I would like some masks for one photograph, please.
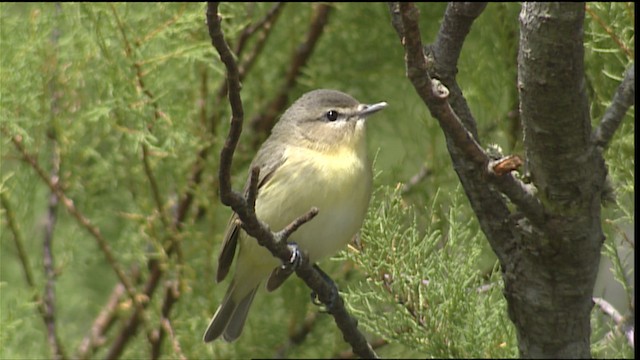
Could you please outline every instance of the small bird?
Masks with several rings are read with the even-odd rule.
[[[262,145],[249,168],[260,167],[260,173],[255,207],[257,218],[277,232],[314,207],[319,210],[318,215],[295,231],[288,240],[308,255],[311,264],[336,253],[348,243],[361,227],[370,201],[372,182],[372,172],[367,153],[365,121],[368,116],[386,107],[388,103],[362,104],[349,95],[335,90],[318,89],[304,94],[287,109],[273,128],[272,133]],[[220,337],[229,342],[236,340],[240,335],[253,300],[260,283],[265,280],[267,291],[276,290],[292,272],[282,270],[281,261],[245,233],[237,222],[238,216],[233,213],[227,227],[218,260],[217,282],[222,281],[228,273],[239,244],[234,276],[221,303],[205,332],[203,340],[208,343]],[[247,179],[246,192],[250,183]]]

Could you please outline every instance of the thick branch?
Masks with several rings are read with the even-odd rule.
[[[538,190],[538,197],[545,203],[546,224],[525,240],[531,250],[519,254],[516,265],[522,275],[507,295],[511,317],[518,331],[519,349],[522,357],[590,357],[590,315],[593,305],[591,296],[596,279],[602,244],[604,240],[601,222],[601,204],[606,174],[602,152],[593,144],[588,102],[585,86],[583,31],[585,11],[585,3],[523,3],[520,15],[520,40],[518,56],[518,80],[520,118],[523,125],[526,156],[533,183]]]
[[[240,88],[238,69],[221,29],[221,19],[218,13],[218,3],[208,3],[207,10],[207,22],[212,43],[216,49],[227,69],[228,95],[232,110],[231,126],[221,154],[221,161],[219,173],[220,181],[220,197],[223,204],[230,206],[240,219],[245,231],[284,263],[289,263],[292,256],[292,252],[287,245],[286,241],[288,236],[299,226],[312,219],[316,212],[312,210],[306,215],[295,221],[284,230],[276,235],[257,219],[254,208],[259,172],[257,168],[251,171],[249,195],[246,199],[237,192],[232,190],[230,180],[230,172],[233,154],[237,145],[242,128],[243,114],[242,102],[239,94]],[[303,260],[296,270],[297,275],[315,291],[321,301],[325,304],[332,303],[331,310],[335,320],[345,338],[359,355],[363,357],[377,357],[362,334],[358,332],[356,321],[349,316],[340,297],[334,296],[333,289],[309,263],[307,257],[303,255]]]
[[[530,190],[523,184],[509,173],[501,176],[490,170],[488,166],[491,159],[477,142],[473,133],[468,130],[449,104],[449,91],[441,82],[430,77],[428,60],[424,53],[418,24],[419,16],[418,10],[413,4],[401,3],[396,7],[392,6],[392,15],[396,19],[394,23],[405,48],[405,59],[407,66],[407,75],[417,92],[429,109],[433,117],[437,119],[447,137],[469,162],[473,164],[483,177],[490,180],[500,190],[535,224],[542,224],[544,214],[542,206]],[[444,58],[456,61],[466,32],[462,36],[458,36],[461,42],[451,46],[454,50],[438,52],[444,54],[449,54]],[[455,74],[455,63],[445,72]],[[478,14],[483,7],[475,8],[475,4],[471,14]],[[449,40],[440,43],[451,42],[452,37],[438,36]],[[451,20],[443,23],[451,25]],[[455,11],[448,8],[447,13]],[[473,129],[475,132],[475,121],[473,121]],[[447,29],[441,29],[442,33]]]
[[[616,131],[619,127],[629,107],[635,104],[635,63],[632,63],[625,72],[623,80],[617,89],[611,104],[607,109],[600,124],[595,130],[593,136],[593,140],[597,146],[604,148],[607,147]]]
[[[433,46],[435,50],[436,60],[436,74],[447,86],[455,81],[458,61],[466,37],[470,30],[474,20],[481,14],[488,3],[482,2],[452,2],[447,7],[439,33]],[[475,129],[471,132],[476,136]]]

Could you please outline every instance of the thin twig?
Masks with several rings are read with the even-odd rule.
[[[76,220],[80,225],[88,231],[97,242],[99,247],[105,256],[108,262],[116,274],[118,278],[124,285],[128,295],[137,307],[140,306],[141,299],[136,296],[136,290],[116,259],[108,242],[103,236],[98,227],[94,226],[89,219],[84,216],[77,208],[72,200],[55,184],[51,180],[40,166],[35,157],[27,152],[22,144],[22,139],[20,135],[11,136],[6,128],[2,127],[1,130],[6,136],[10,137],[15,147],[22,156],[24,160],[28,163],[49,188],[59,199],[65,208]]]
[[[96,351],[98,347],[104,344],[106,340],[105,336],[117,319],[118,309],[121,299],[125,292],[125,289],[122,283],[117,283],[109,297],[107,302],[94,321],[89,332],[82,341],[76,353],[75,358],[82,359],[88,359]],[[137,268],[134,268],[131,276],[134,281],[138,279],[139,275]]]
[[[19,229],[18,224],[15,219],[15,214],[8,198],[5,192],[0,192],[0,201],[5,211],[5,215],[7,220],[7,224],[13,235],[14,242],[25,278],[27,285],[31,288],[35,288],[34,278],[29,264],[28,255],[25,249],[23,238]]]
[[[617,326],[621,326],[624,322],[624,317],[608,302],[605,299],[597,297],[593,297],[594,303],[600,308],[602,312],[609,316],[614,322]]]
[[[300,45],[296,47],[291,57],[290,65],[285,76],[285,80],[273,98],[257,116],[253,118],[250,122],[252,129],[257,133],[265,133],[272,128],[279,114],[283,111],[287,104],[288,94],[295,84],[302,69],[307,63],[311,56],[328,22],[332,9],[332,5],[324,4],[317,4],[314,10],[307,34],[306,38]]]
[[[591,8],[587,3],[585,7],[586,12],[600,25],[609,36],[619,47],[626,55],[630,59],[634,59],[634,55],[633,51],[626,46],[615,33],[613,29],[605,23],[603,19],[594,11]]]
[[[276,2],[267,12],[262,19],[252,24],[252,23],[247,24],[247,25],[240,34],[236,43],[234,47],[234,53],[239,57],[240,57],[248,41],[253,35],[259,31],[264,31],[270,29],[275,21],[281,13],[286,3],[282,2]]]
[[[628,323],[628,319],[620,314],[615,308],[615,307],[605,300],[605,299],[597,297],[593,297],[593,301],[603,313],[610,317],[615,324],[618,329],[622,330],[630,346],[634,349],[634,326]]]
[[[169,226],[165,227],[169,230],[169,245],[164,249],[166,256],[170,256],[174,251],[178,252],[178,264],[183,263],[183,257],[179,246],[178,233],[182,228],[184,222],[193,203],[195,193],[195,189],[201,182],[204,169],[204,165],[210,146],[205,146],[197,154],[188,183],[186,190],[175,208],[175,212],[171,223],[163,220]],[[116,358],[120,356],[126,345],[137,331],[138,327],[143,319],[143,309],[136,309],[120,329],[119,333],[107,353],[107,358]],[[149,269],[149,276],[143,287],[142,293],[146,298],[150,299],[153,295],[164,273],[164,269],[157,259],[150,259],[147,265]],[[147,177],[151,183],[155,182],[155,177],[148,162],[147,148],[143,145],[143,159],[145,167],[145,172]],[[164,218],[164,207],[158,195],[154,195],[156,207]],[[201,113],[201,117],[206,115],[206,109],[202,104]],[[152,186],[154,193],[159,194],[158,186]],[[202,86],[202,91],[206,93],[207,89],[206,84]],[[139,85],[144,87],[144,82],[137,81]],[[151,93],[147,90],[146,93],[152,99]]]
[[[594,130],[593,137],[595,144],[605,149],[610,142],[621,123],[628,109],[635,104],[635,63],[631,63],[625,72],[623,81],[618,87],[610,105],[606,111],[599,126]]]
[[[36,288],[31,269],[29,265],[28,253],[25,251],[23,237],[18,227],[13,210],[9,200],[4,192],[0,192],[0,203],[4,209],[8,225],[11,231],[18,254],[25,276],[27,284],[33,294],[32,298],[33,303],[37,304],[37,309],[46,327],[47,324],[47,315],[43,301]],[[60,355],[60,358],[67,359],[62,344],[56,333],[54,339],[56,343],[55,347]]]
[[[160,356],[161,345],[166,331],[165,327],[163,323],[164,320],[169,321],[170,311],[179,298],[180,294],[178,289],[178,285],[176,281],[167,281],[165,284],[165,295],[163,301],[161,312],[161,322],[159,327],[154,332],[153,336],[151,336],[151,359],[158,359]]]
[[[256,239],[260,245],[267,247],[272,254],[286,263],[290,260],[292,251],[287,247],[286,236],[291,233],[286,231],[281,233],[283,237],[277,241],[273,233],[255,217],[255,209],[248,207],[248,201],[241,194],[233,190],[230,181],[230,172],[233,155],[241,132],[244,115],[239,91],[240,87],[238,69],[221,29],[221,19],[218,13],[218,3],[208,3],[207,10],[207,21],[209,32],[212,42],[227,70],[228,94],[232,112],[231,124],[228,136],[220,156],[219,180],[220,184],[220,198],[222,203],[231,207],[241,220],[244,229],[248,234]],[[347,312],[341,297],[335,294],[333,289],[309,263],[307,257],[303,255],[301,263],[296,270],[296,274],[317,294],[319,299],[325,304],[331,304],[331,312],[346,341],[350,343],[356,353],[362,357],[377,357],[364,337],[357,329],[357,323]],[[250,182],[252,188],[247,192],[255,198],[259,172],[252,168]],[[289,227],[294,228],[311,219],[311,214],[305,218],[294,221]]]
[[[163,328],[169,335],[174,352],[180,360],[185,360],[187,359],[183,353],[179,342],[171,325],[169,318],[162,317],[161,320],[161,324]]]
[[[56,275],[54,258],[53,253],[53,235],[57,218],[58,197],[53,190],[49,196],[48,208],[44,234],[43,249],[43,264],[46,281],[43,300],[45,313],[45,320],[47,331],[47,336],[54,358],[60,359],[61,355],[60,351],[57,347],[56,334],[55,307],[55,283]],[[51,135],[52,148],[52,166],[50,180],[57,188],[59,184],[60,155],[54,135]],[[55,130],[51,129],[50,133],[55,134]]]
[[[182,230],[183,223],[194,199],[196,189],[201,183],[207,157],[211,149],[211,142],[203,139],[204,146],[198,152],[191,168],[190,176],[187,181],[187,186],[184,193],[178,202],[178,204],[175,208],[174,219],[174,226],[178,231]],[[207,101],[209,92],[208,83],[207,68],[203,67],[201,71],[200,96],[198,103],[200,118],[200,123],[205,129],[207,122]],[[211,131],[211,135],[215,137],[215,127]]]
[[[313,219],[317,215],[319,211],[316,207],[312,207],[308,212],[301,216],[296,219],[280,231],[274,234],[275,239],[288,239],[299,227]]]
[[[133,313],[121,328],[118,334],[111,344],[111,346],[107,351],[105,358],[112,359],[119,358],[123,351],[126,345],[136,333],[138,327],[143,320],[144,310],[149,303],[147,300],[146,302],[142,303],[142,307],[135,307]],[[141,295],[147,299],[151,298],[157,287],[163,274],[162,267],[157,259],[151,259],[147,265],[149,269],[149,275],[145,284]]]
[[[279,17],[285,4],[281,2],[274,5],[261,21],[250,27],[248,31],[248,35],[251,35],[255,33],[255,29],[260,29],[257,36],[257,39],[250,53],[242,57],[239,64],[240,79],[242,80],[248,73],[263,50],[267,40],[272,32],[273,26]],[[240,57],[243,48],[241,46],[237,46],[236,54]]]
[[[156,210],[166,231],[169,244],[161,246],[168,256],[175,251],[177,259],[177,279],[181,279],[180,273],[184,260],[177,230],[182,221],[176,219],[170,221],[162,198],[160,189],[151,165],[149,146],[145,143],[141,144],[144,172],[148,180]],[[145,96],[153,111],[153,119],[147,125],[147,130],[151,132],[155,123],[160,119],[162,113],[152,91],[146,86],[142,64],[134,59],[134,54],[132,45],[128,38],[126,30],[117,13],[116,9],[113,5],[111,8],[117,23],[124,45],[125,55],[131,60],[135,75],[136,85],[140,92]],[[138,308],[129,319],[109,351],[110,356],[115,357],[119,356],[124,347],[136,332],[138,326],[143,318],[143,308]],[[147,265],[152,271],[145,287],[145,296],[151,297],[163,273],[157,259],[150,259]],[[162,339],[164,338],[162,327],[157,337],[158,342],[152,342],[152,356],[157,359]],[[184,214],[187,208],[184,203],[180,203],[177,208],[178,214]],[[178,15],[162,26],[168,26],[182,14]],[[190,204],[192,196],[187,192],[186,201]],[[176,302],[168,303],[169,308]],[[136,40],[136,45],[142,42]],[[196,171],[196,176],[200,175]]]
[[[405,195],[408,193],[428,176],[432,174],[432,171],[425,166],[427,165],[422,165],[416,174],[411,177],[406,183],[402,184],[401,191],[401,195]]]

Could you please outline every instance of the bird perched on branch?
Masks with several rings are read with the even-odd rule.
[[[371,195],[372,172],[367,153],[365,124],[367,117],[386,107],[387,103],[362,104],[349,95],[338,91],[321,89],[306,93],[287,109],[274,127],[270,136],[262,145],[252,162],[251,168],[259,167],[258,192],[255,204],[256,216],[273,230],[280,230],[315,206],[319,211],[317,216],[294,232],[288,239],[307,255],[310,263],[332,256],[346,245],[362,226]],[[210,342],[221,336],[227,341],[234,341],[240,336],[251,305],[260,283],[265,280],[268,292],[277,289],[293,271],[282,268],[281,261],[245,233],[234,214],[229,221],[218,260],[217,281],[222,281],[229,272],[237,247],[238,251],[234,275],[220,306],[214,315],[204,335],[204,342]]]

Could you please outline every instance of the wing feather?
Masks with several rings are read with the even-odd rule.
[[[284,145],[280,144],[276,144],[267,140],[261,148],[252,163],[250,169],[256,166],[260,166],[260,176],[258,184],[258,192],[269,181],[280,166],[285,162],[284,153]],[[231,217],[228,223],[220,252],[218,258],[218,266],[216,280],[218,282],[222,281],[227,275],[234,258],[238,241],[238,237],[241,231],[241,226],[237,220],[240,220],[235,212]],[[244,194],[248,194],[249,183],[249,179],[247,179],[244,189]]]

